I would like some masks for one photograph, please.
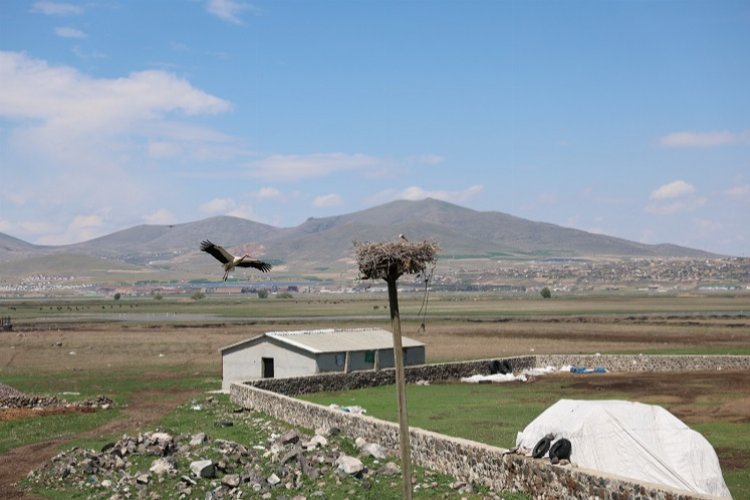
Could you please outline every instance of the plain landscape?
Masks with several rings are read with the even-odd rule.
[[[366,471],[350,478],[327,467],[343,455],[360,453],[354,443],[316,435],[317,429],[298,429],[232,407],[225,395],[206,393],[221,388],[220,348],[268,331],[371,326],[391,328],[386,283],[360,279],[353,251],[357,242],[394,239],[403,233],[413,240],[439,240],[438,264],[419,276],[405,276],[399,281],[402,334],[425,343],[428,363],[552,353],[750,355],[750,259],[718,255],[673,245],[647,245],[428,199],[420,202],[395,202],[352,214],[310,220],[295,228],[277,228],[229,216],[166,226],[142,226],[74,245],[42,247],[0,234],[0,314],[8,331],[0,331],[0,384],[34,403],[8,404],[0,412],[0,494],[7,498],[174,495],[190,498],[256,493],[267,498],[315,497],[398,498],[398,478],[385,479],[398,460],[363,457]],[[552,375],[512,385],[471,386],[455,383],[408,387],[410,425],[509,449],[516,433],[559,398],[624,399],[662,405],[708,438],[717,451],[728,484],[735,497],[750,496],[750,442],[735,437],[750,435],[750,384],[744,371],[652,374]],[[106,457],[91,451],[114,446],[118,449],[154,449],[156,431],[168,433],[172,442],[157,454],[186,449],[196,434],[208,434],[204,446],[170,458],[167,476],[150,472],[149,454],[122,456],[117,475]],[[513,498],[515,493],[493,492],[418,468],[413,482],[418,496]],[[311,397],[316,402],[361,405],[374,417],[395,420],[395,389],[387,387]],[[207,237],[224,244],[235,254],[250,253],[274,265],[269,274],[237,269],[223,282],[219,263],[198,249],[198,242]],[[201,453],[226,465],[210,480],[197,483],[187,465]],[[332,439],[328,449],[298,452],[277,440],[286,432],[299,432],[302,440]],[[228,459],[226,440],[236,440]],[[87,401],[112,401],[102,408]],[[83,462],[89,476],[77,476]]]
[[[113,409],[88,412],[67,410],[0,410],[2,434],[0,468],[3,492],[21,499],[32,490],[49,496],[39,485],[11,486],[72,442],[96,449],[124,435],[166,429],[222,435],[210,418],[193,428],[184,421],[194,404],[212,396],[232,419],[225,395],[207,396],[206,391],[220,388],[221,364],[218,348],[266,331],[341,326],[389,326],[389,317],[385,293],[336,295],[305,294],[284,298],[250,296],[190,298],[50,299],[4,299],[0,305],[0,316],[15,317],[13,332],[0,332],[0,382],[25,392],[75,400],[105,395],[116,401]],[[467,293],[440,293],[431,295],[426,317],[422,314],[423,294],[416,292],[401,294],[404,334],[427,344],[427,362],[550,353],[750,354],[750,298],[746,294],[560,297],[550,299]],[[533,383],[510,386],[470,386],[451,384],[428,387],[408,386],[411,425],[506,447],[512,446],[512,437],[542,410],[561,397],[621,398],[663,405],[705,435],[717,449],[728,485],[737,499],[749,492],[750,444],[735,437],[750,434],[750,396],[746,372],[703,373],[690,374],[604,375],[589,378],[541,377]],[[321,395],[319,401],[362,405],[373,417],[394,418],[396,403],[394,388],[381,388],[373,393]],[[467,495],[445,478],[444,494],[449,498]],[[363,480],[351,479],[342,488],[362,493]],[[318,482],[300,486],[300,495],[319,492]],[[397,496],[389,481],[377,494]],[[473,489],[477,498],[491,496],[490,492]],[[422,470],[419,484],[429,484]],[[459,415],[447,408],[465,408]],[[369,463],[374,472],[382,464]],[[72,499],[78,490],[69,485]]]

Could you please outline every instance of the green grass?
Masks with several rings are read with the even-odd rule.
[[[60,439],[72,438],[76,434],[99,426],[118,417],[120,412],[114,409],[106,411],[99,411],[92,413],[70,413],[47,416],[39,416],[6,422],[0,422],[0,453],[28,444]]]
[[[516,433],[523,430],[541,412],[561,398],[582,399],[630,399],[628,392],[613,390],[592,392],[571,386],[577,378],[563,379],[556,378],[531,384],[465,384],[453,383],[425,386],[409,385],[407,389],[407,401],[410,426],[476,441],[503,448],[510,448],[515,445]],[[732,467],[723,469],[725,481],[735,498],[750,498],[750,422],[716,422],[688,424],[703,435],[715,448],[728,456],[739,456],[739,462]],[[384,386],[351,391],[306,395],[300,398],[320,404],[358,405],[366,409],[367,415],[394,422],[398,420],[396,395],[394,386]],[[668,396],[657,396],[648,403],[662,405],[669,410],[671,405]],[[706,394],[715,394],[714,388],[705,385]],[[723,397],[732,398],[732,391],[725,391]],[[701,388],[700,382],[692,382]]]
[[[91,413],[68,413],[60,415],[36,417],[12,421],[0,421],[0,453],[10,449],[29,444],[62,438],[69,438],[81,432],[95,428],[121,416],[120,408],[124,405],[129,404],[138,393],[150,390],[166,391],[175,390],[203,390],[219,388],[220,381],[208,375],[194,372],[187,376],[176,367],[161,370],[132,368],[131,370],[75,372],[71,373],[2,375],[1,382],[23,392],[38,395],[56,396],[71,402],[94,398],[99,395],[109,396],[116,403],[113,409]],[[149,397],[147,393],[139,398]]]

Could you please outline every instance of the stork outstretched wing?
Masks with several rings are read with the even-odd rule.
[[[252,267],[257,269],[263,272],[267,272],[271,270],[272,265],[262,261],[258,260],[243,260],[237,263],[237,267]]]
[[[201,242],[200,248],[201,250],[210,254],[223,264],[234,261],[234,256],[227,251],[221,246],[215,244],[208,240]]]

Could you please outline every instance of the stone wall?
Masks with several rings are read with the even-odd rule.
[[[341,373],[328,373],[310,376],[274,379],[259,379],[245,382],[249,385],[281,394],[290,395],[296,395],[320,392],[333,392],[385,385],[391,385],[395,383],[395,372],[393,368],[377,370],[351,372],[347,374]],[[405,377],[407,383],[415,383],[420,380],[435,381],[455,380],[475,374],[489,374],[495,370],[495,359],[433,364],[405,367]],[[535,359],[531,356],[507,358],[507,362],[514,371],[518,371],[535,366]]]
[[[671,490],[659,485],[641,483],[576,467],[555,465],[545,461],[514,454],[507,454],[507,450],[410,427],[411,460],[416,464],[451,475],[460,480],[484,485],[496,490],[504,490],[533,492],[535,498],[572,498],[684,500],[694,498],[710,498]],[[232,402],[305,428],[338,427],[345,434],[353,438],[361,437],[380,444],[397,455],[399,443],[398,425],[367,416],[351,414],[289,397],[294,395],[326,391],[340,391],[394,383],[394,369],[327,374],[305,377],[254,380],[243,384],[232,384],[230,392]],[[750,370],[750,356],[705,356],[581,355],[542,355],[413,366],[405,369],[406,382],[455,380],[475,374],[490,374],[497,370],[498,362],[506,361],[515,372],[527,368],[553,366],[558,368],[569,365],[586,368],[602,367],[612,372],[652,372],[698,370]]]
[[[537,355],[535,363],[537,367],[553,366],[560,367],[569,365],[588,368],[602,367],[611,372],[662,372],[706,370],[710,371],[723,370],[750,370],[750,356],[728,355],[587,355],[564,354],[562,355]]]
[[[406,383],[415,383],[420,380],[435,382],[450,380],[455,380],[477,374],[489,374],[496,370],[496,362],[506,361],[512,370],[517,372],[526,368],[554,366],[558,368],[566,366],[589,368],[602,367],[611,372],[655,372],[701,370],[750,370],[750,356],[730,356],[663,355],[659,356],[629,355],[583,355],[566,354],[562,355],[542,355],[431,364],[405,367]],[[320,392],[333,392],[385,385],[395,384],[395,373],[393,368],[376,371],[359,371],[346,373],[329,373],[310,376],[270,379],[257,379],[246,382],[246,384],[285,395],[296,395]]]
[[[549,462],[509,453],[504,449],[411,427],[410,432],[411,459],[415,464],[451,475],[460,480],[484,485],[496,491],[504,490],[533,492],[535,498],[597,498],[605,500],[633,499],[672,500],[684,500],[707,497],[672,490],[653,484],[639,483],[594,471],[571,466],[553,465]],[[247,408],[262,412],[295,425],[311,429],[336,427],[352,438],[360,437],[380,444],[394,454],[398,453],[399,429],[397,424],[362,415],[346,413],[248,385],[234,383],[231,388],[231,398],[233,402]]]

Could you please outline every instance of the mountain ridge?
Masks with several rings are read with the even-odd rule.
[[[442,201],[429,198],[418,201],[399,200],[355,212],[319,218],[313,217],[294,227],[282,228],[232,216],[217,216],[191,222],[166,225],[139,225],[86,241],[68,245],[38,246],[0,232],[0,262],[47,255],[78,254],[148,267],[209,269],[207,261],[198,249],[200,241],[208,239],[229,249],[241,248],[278,263],[306,267],[329,266],[331,262],[352,262],[354,241],[376,241],[392,239],[403,233],[412,240],[432,239],[440,244],[442,254],[455,256],[460,255],[525,258],[558,257],[677,257],[712,258],[721,256],[713,253],[666,243],[650,245],[611,236],[592,233],[545,222],[532,221],[501,212],[479,211]]]

